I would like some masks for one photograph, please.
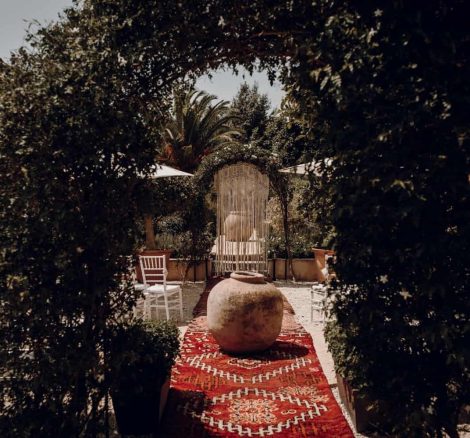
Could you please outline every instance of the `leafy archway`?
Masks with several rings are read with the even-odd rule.
[[[266,150],[259,147],[253,144],[233,144],[220,149],[205,158],[202,162],[195,176],[194,185],[204,192],[209,190],[213,183],[213,178],[217,171],[225,166],[242,162],[254,164],[260,171],[268,176],[270,184],[270,190],[275,194],[279,201],[281,207],[284,232],[284,239],[290,271],[293,273],[292,259],[290,243],[289,216],[288,215],[289,203],[292,198],[292,188],[289,183],[289,176],[279,172],[280,164],[279,159]],[[286,279],[288,265],[286,263]]]
[[[222,167],[240,162],[247,162],[256,166],[261,172],[266,174],[271,180],[275,180],[279,175],[279,166],[276,159],[267,151],[250,144],[246,145],[233,144],[222,148],[216,151],[210,155],[204,158],[195,175],[194,184],[202,188],[202,190],[209,191],[213,183],[214,176]]]
[[[332,158],[330,194],[336,205],[332,219],[336,229],[337,271],[343,291],[332,310],[337,320],[329,334],[340,369],[354,384],[390,401],[387,414],[397,434],[440,434],[443,427],[454,437],[459,409],[469,399],[468,300],[470,255],[469,132],[470,99],[467,25],[464,1],[429,1],[422,5],[385,1],[368,5],[318,1],[167,1],[88,0],[68,11],[60,23],[40,30],[32,36],[33,52],[21,51],[0,66],[0,210],[1,354],[0,373],[13,379],[2,379],[0,429],[8,434],[49,436],[59,430],[63,436],[98,433],[105,417],[101,400],[114,378],[102,358],[114,326],[135,302],[135,295],[121,281],[127,269],[126,256],[135,248],[135,203],[130,189],[139,172],[146,172],[158,147],[172,85],[183,78],[193,78],[219,66],[254,68],[255,63],[272,75],[281,68],[281,77],[311,129],[312,141],[321,156]]]

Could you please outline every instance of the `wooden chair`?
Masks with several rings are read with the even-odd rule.
[[[180,285],[171,285],[167,284],[167,277],[166,260],[165,256],[140,256],[139,260],[142,276],[144,288],[143,293],[145,298],[143,305],[143,319],[151,319],[152,309],[158,314],[158,309],[164,309],[166,314],[166,319],[170,320],[170,310],[179,309],[181,319],[183,319],[182,292]]]

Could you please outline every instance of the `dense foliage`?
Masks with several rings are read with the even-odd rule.
[[[195,174],[194,182],[197,186],[202,187],[208,191],[212,186],[215,173],[224,166],[241,162],[248,162],[253,164],[269,177],[270,181],[275,179],[278,175],[279,164],[276,158],[267,151],[260,148],[252,144],[247,145],[239,144],[232,144],[219,149],[202,160],[201,164]]]
[[[57,436],[94,435],[103,427],[102,401],[110,383],[101,354],[107,350],[111,327],[129,311],[136,297],[126,280],[129,260],[137,243],[137,212],[132,193],[138,169],[143,170],[153,157],[155,140],[145,117],[139,117],[135,100],[123,84],[125,72],[116,60],[117,53],[107,50],[111,42],[96,31],[92,20],[71,13],[68,24],[43,29],[33,40],[35,50],[30,54],[23,50],[0,67],[0,315],[0,436]],[[76,31],[79,23],[87,28]]]
[[[318,248],[324,246],[324,236],[322,228],[315,222],[306,217],[305,211],[310,211],[312,204],[308,205],[304,211],[303,206],[303,194],[306,189],[306,182],[299,178],[294,179],[290,176],[289,189],[292,194],[287,205],[288,231],[288,243],[290,247],[292,258],[313,258],[312,247]],[[288,253],[286,247],[284,228],[285,226],[282,206],[277,196],[272,196],[269,200],[267,208],[267,215],[270,222],[270,228],[268,250],[268,257],[288,258]],[[294,269],[294,278],[296,273]]]
[[[373,397],[389,401],[380,406],[385,422],[400,436],[440,436],[443,428],[455,438],[459,411],[470,398],[470,312],[468,294],[470,283],[470,244],[469,127],[470,91],[469,36],[463,15],[463,2],[431,2],[418,6],[411,2],[375,2],[373,7],[334,7],[324,23],[325,28],[308,44],[315,48],[309,56],[320,61],[312,71],[298,72],[296,84],[304,113],[313,115],[310,123],[327,146],[319,149],[325,158],[331,157],[330,180],[330,194],[334,207],[332,218],[336,233],[335,246],[338,256],[335,269],[341,281],[333,310],[337,322],[329,328],[329,341],[339,368],[353,383]]]
[[[136,321],[131,324],[118,327],[115,331],[111,340],[111,346],[110,357],[116,354],[115,361],[117,378],[113,389],[118,392],[123,392],[127,394],[137,394],[149,391],[153,391],[161,386],[169,375],[179,353],[180,341],[180,335],[178,327],[172,322],[161,321],[155,322],[145,322]]]
[[[313,222],[309,221],[310,212],[313,203],[301,202],[300,194],[305,186],[304,181],[308,178],[289,174],[279,175],[272,180],[272,187],[276,196],[271,199],[269,215],[271,219],[270,248],[270,254],[279,257],[289,258],[290,269],[295,280],[295,273],[292,263],[292,257],[312,257],[311,248],[324,241],[317,233],[321,229]],[[307,138],[305,127],[290,117],[289,113],[283,110],[278,110],[268,118],[262,134],[258,136],[254,142],[256,146],[271,153],[276,159],[279,169],[299,164],[309,157],[313,142]]]
[[[1,289],[0,356],[1,399],[0,434],[4,436],[58,436],[95,435],[104,418],[102,399],[113,379],[105,377],[103,358],[110,340],[109,328],[129,310],[135,299],[129,289],[120,285],[127,269],[126,257],[136,248],[136,211],[131,190],[138,172],[145,172],[162,142],[157,129],[164,125],[173,83],[185,76],[194,77],[224,64],[233,67],[240,63],[253,70],[255,64],[271,73],[281,66],[283,78],[311,130],[311,138],[324,157],[330,157],[328,193],[335,207],[332,222],[336,230],[337,272],[341,290],[333,310],[337,323],[328,333],[341,372],[374,397],[389,399],[387,415],[398,436],[441,435],[443,427],[453,438],[460,406],[469,400],[469,286],[470,270],[469,139],[469,40],[464,1],[398,2],[270,1],[233,2],[228,0],[186,1],[84,0],[80,8],[71,9],[60,23],[39,31],[31,54],[23,50],[0,68],[0,285]]]
[[[262,135],[257,138],[255,144],[261,148],[272,152],[277,158],[282,167],[287,167],[299,164],[306,156],[310,156],[309,152],[312,147],[313,142],[307,138],[307,133],[304,127],[294,120],[290,119],[288,114],[282,111],[278,111],[269,117]]]
[[[332,200],[331,190],[330,174],[329,169],[324,168],[322,173],[318,174],[312,170],[306,177],[303,185],[299,187],[298,208],[301,213],[304,223],[308,224],[309,230],[316,247],[325,248],[332,248],[335,237],[335,230],[332,217],[335,212],[335,206]]]
[[[178,184],[177,187],[181,188],[184,192],[184,196],[176,195],[175,199],[179,202],[178,206],[170,211],[164,207],[161,211],[162,215],[158,214],[156,218],[157,228],[156,240],[158,249],[172,249],[172,257],[188,259],[194,262],[201,260],[207,257],[210,249],[213,244],[215,233],[215,214],[209,207],[206,201],[206,188],[197,186],[188,178],[185,184]],[[162,195],[159,200],[164,203],[165,199]]]

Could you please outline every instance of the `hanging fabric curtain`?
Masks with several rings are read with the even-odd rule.
[[[222,275],[228,272],[239,271],[251,271],[267,273],[267,250],[266,243],[268,231],[268,225],[266,219],[266,207],[269,191],[269,178],[260,172],[255,165],[247,163],[238,163],[233,165],[225,166],[215,174],[215,187],[217,194],[217,236],[213,252],[215,252],[215,272]]]

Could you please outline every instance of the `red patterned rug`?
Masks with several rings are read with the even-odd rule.
[[[315,352],[312,339],[302,326],[295,321],[292,307],[285,300],[285,306],[282,331],[274,345],[266,352],[235,357],[223,353],[207,329],[205,313],[208,294],[214,283],[204,291],[195,310],[195,317],[188,328],[183,341],[180,358],[173,369],[171,387],[167,406],[163,421],[163,436],[176,438],[213,437],[326,437],[349,438],[353,435],[330,389]]]

